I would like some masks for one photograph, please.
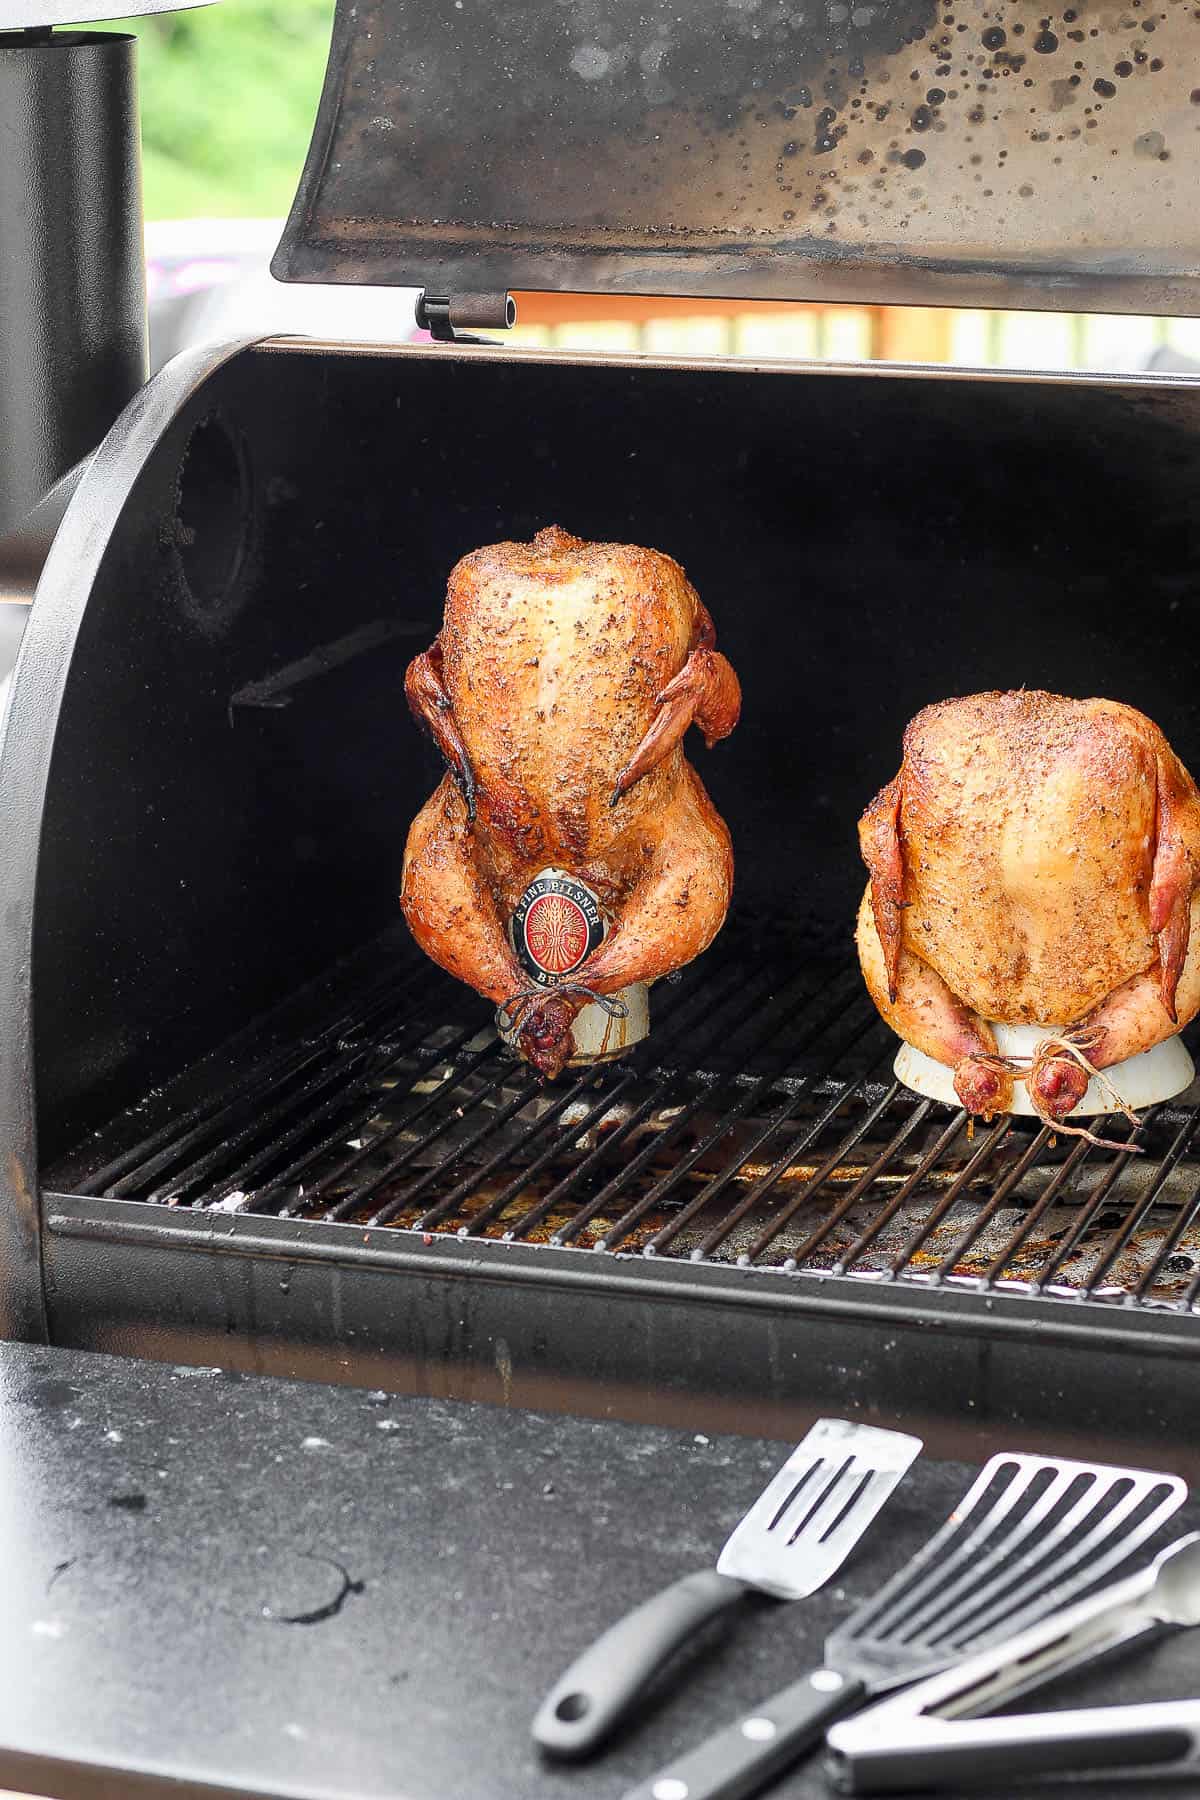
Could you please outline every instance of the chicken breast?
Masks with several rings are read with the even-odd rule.
[[[1200,864],[1200,794],[1158,728],[1146,716],[1115,702],[1022,691],[983,694],[928,707],[907,727],[901,771],[873,801],[860,822],[860,840],[871,879],[859,914],[858,945],[866,982],[882,1013],[905,1040],[956,1070],[956,1090],[971,1110],[988,1112],[1008,1105],[1012,1082],[982,1061],[996,1051],[987,1021],[1075,1028],[1088,1036],[1088,1060],[1101,1069],[1160,1042],[1200,1010],[1200,960],[1190,928]],[[1086,1071],[1057,1061],[1042,1072],[1042,1098],[1053,1116],[1064,1117],[1086,1088]]]
[[[400,901],[415,938],[433,959],[520,1019],[520,1050],[549,1076],[557,1073],[572,1053],[571,1022],[587,999],[665,975],[705,949],[723,923],[733,885],[730,837],[680,746],[692,721],[711,744],[735,728],[741,705],[737,677],[715,645],[712,621],[678,564],[663,554],[634,546],[588,543],[550,526],[528,543],[503,543],[472,552],[450,574],[443,628],[431,649],[410,665],[405,686],[412,709],[444,752],[449,773],[411,826]],[[548,870],[560,871],[595,895],[607,934],[572,963],[569,908],[542,914],[562,977],[532,976],[515,951],[509,925],[533,882]]]

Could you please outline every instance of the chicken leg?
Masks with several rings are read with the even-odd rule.
[[[857,925],[857,944],[864,977],[871,997],[887,1024],[906,1042],[954,1070],[954,1087],[964,1107],[971,1112],[984,1115],[1009,1109],[1012,1101],[1012,1077],[982,1060],[998,1053],[991,1027],[955,996],[944,979],[910,950],[898,944],[891,970],[881,941],[868,886],[860,906]]]
[[[498,911],[492,887],[481,871],[471,831],[471,812],[454,776],[449,771],[411,829],[402,869],[401,906],[411,930],[436,962],[498,1005],[513,1011],[519,1020],[517,1035],[522,1054],[550,1079],[560,1073],[571,1052],[571,1026],[582,1003],[553,990],[534,987],[517,961]]]
[[[1186,1018],[1200,1011],[1200,934],[1200,893],[1195,893],[1182,904],[1185,953],[1170,993],[1175,1010],[1169,1010],[1163,995],[1165,968],[1160,962],[1119,986],[1071,1029],[1082,1036],[1100,1034],[1085,1054],[1095,1069],[1108,1069],[1161,1043],[1180,1013]],[[1043,1110],[1062,1120],[1082,1098],[1090,1079],[1082,1066],[1065,1059],[1055,1059],[1031,1075],[1031,1091],[1043,1102]]]
[[[666,820],[605,939],[580,970],[580,979],[599,994],[612,994],[633,983],[652,982],[701,954],[714,939],[725,917],[731,896],[732,855],[728,831],[694,772],[685,763],[674,806]]]

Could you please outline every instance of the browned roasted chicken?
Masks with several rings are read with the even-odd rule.
[[[963,1104],[977,1114],[1004,1110],[1011,1104],[1013,1075],[994,1059],[996,1044],[987,1021],[1045,1026],[1070,1036],[1096,1070],[1108,1067],[1167,1038],[1200,1011],[1200,932],[1194,932],[1200,875],[1200,798],[1193,780],[1149,718],[1119,703],[1024,691],[988,693],[929,706],[906,729],[901,771],[870,804],[860,823],[860,840],[870,879],[858,918],[858,950],[868,988],[883,1017],[908,1043],[955,1070],[954,1086]],[[1027,1076],[1034,1108],[1050,1119],[1064,1119],[1086,1091],[1088,1070],[1074,1053],[1035,1058]]]
[[[740,710],[740,688],[729,662],[715,650],[713,622],[679,566],[667,555],[633,546],[587,543],[551,526],[527,543],[500,543],[461,559],[450,575],[442,630],[429,651],[412,661],[405,684],[411,708],[433,735],[449,771],[411,827],[404,860],[402,907],[416,940],[435,961],[508,1011],[522,1055],[553,1077],[573,1053],[573,1021],[589,999],[661,977],[704,951],[725,920],[734,866],[729,835],[682,750],[681,739],[694,720],[710,745],[734,729]],[[595,895],[604,924],[592,935],[573,901],[539,892],[540,965],[536,981],[514,949],[510,921],[545,871],[561,871]]]

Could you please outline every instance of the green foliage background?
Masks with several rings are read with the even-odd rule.
[[[190,11],[121,21],[110,28],[138,34],[146,219],[236,216],[280,217],[289,210],[315,118],[328,49],[335,0],[222,0],[219,4]]]

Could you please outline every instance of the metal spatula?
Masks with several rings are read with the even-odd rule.
[[[1194,1766],[1200,1701],[986,1718],[978,1717],[1056,1678],[1168,1630],[1200,1626],[1200,1535],[1193,1534],[1166,1548],[1149,1567],[979,1651],[833,1728],[829,1735],[829,1775],[842,1791],[859,1794],[970,1785],[1091,1767],[1148,1770],[1162,1766]]]
[[[746,1800],[816,1744],[827,1726],[871,1697],[939,1670],[997,1637],[1020,1631],[1092,1588],[1150,1537],[1186,1499],[1186,1484],[1176,1476],[1020,1454],[994,1456],[933,1539],[890,1581],[825,1641],[825,1664],[628,1793],[624,1800]]]
[[[919,1438],[839,1420],[821,1420],[812,1428],[736,1528],[721,1552],[716,1567],[681,1578],[612,1626],[573,1663],[548,1694],[533,1722],[533,1737],[545,1751],[563,1758],[590,1753],[613,1729],[664,1662],[705,1623],[742,1600],[752,1587],[783,1601],[811,1595],[834,1575],[922,1448]]]

